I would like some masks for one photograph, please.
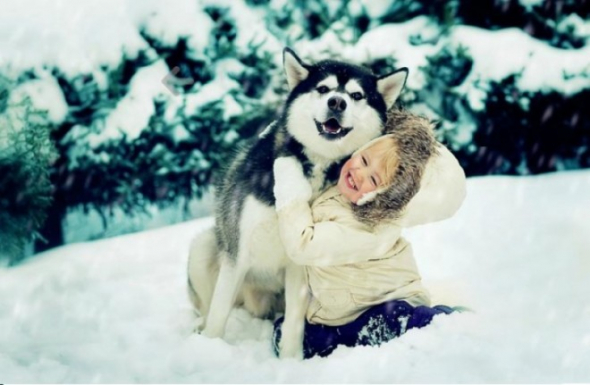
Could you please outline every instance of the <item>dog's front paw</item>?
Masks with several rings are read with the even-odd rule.
[[[275,206],[278,211],[294,202],[308,202],[312,196],[312,189],[310,184],[304,174],[301,163],[293,156],[288,157],[281,157],[275,160],[273,167],[274,172],[275,184],[273,190],[275,198]]]
[[[293,344],[283,344],[282,341],[279,345],[279,358],[283,359],[288,358],[293,358],[297,360],[303,360],[304,356],[303,355],[303,348],[302,344],[295,343]]]
[[[201,334],[204,329],[204,325],[202,324],[197,324],[194,328],[192,333]]]
[[[199,334],[208,338],[221,338],[223,335],[223,330],[219,328],[215,327],[209,327],[205,326],[201,332]]]
[[[303,352],[299,350],[300,351],[281,351],[279,355],[279,359],[293,358],[299,361],[303,360]]]
[[[200,317],[196,319],[196,324],[193,329],[193,333],[200,334],[204,330],[205,326],[205,319],[204,317]]]

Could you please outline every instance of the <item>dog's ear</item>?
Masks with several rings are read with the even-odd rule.
[[[283,62],[289,88],[291,90],[294,88],[309,75],[309,70],[305,67],[307,67],[295,53],[294,51],[289,48],[285,48],[283,52]]]
[[[406,82],[408,74],[408,69],[404,67],[393,72],[378,79],[377,84],[378,91],[383,97],[386,104],[388,110],[391,108],[399,96]]]

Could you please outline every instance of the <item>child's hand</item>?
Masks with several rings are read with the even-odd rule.
[[[276,201],[275,206],[277,211],[287,206],[292,203],[302,201],[307,202],[311,199],[312,193],[312,189],[310,184],[304,174],[300,163],[294,156],[288,157],[280,157],[275,160],[273,167],[275,183],[273,189]]]

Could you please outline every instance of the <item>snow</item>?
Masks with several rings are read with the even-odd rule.
[[[396,0],[369,1],[371,0],[360,0],[358,1],[365,10],[370,18],[374,19],[382,17],[392,6],[395,1]]]
[[[410,43],[410,37],[420,37],[422,41],[429,41],[441,31],[433,19],[423,16],[419,16],[406,22],[385,24],[370,30],[363,34],[355,45],[347,44],[343,39],[341,30],[337,30],[338,25],[332,25],[330,29],[317,39],[310,41],[300,41],[293,46],[298,55],[305,60],[314,61],[331,58],[335,55],[341,55],[341,59],[351,61],[359,64],[382,58],[391,57],[396,58],[398,66],[411,68],[406,87],[413,89],[418,89],[424,86],[426,80],[420,68],[428,64],[427,57],[436,54],[439,48],[435,45],[428,43],[417,45]]]
[[[186,129],[184,125],[179,124],[175,126],[174,127],[171,133],[172,136],[177,143],[190,139],[191,135]]]
[[[227,76],[219,76],[212,81],[207,83],[198,90],[198,92],[189,94],[185,97],[186,102],[185,111],[188,114],[192,114],[206,104],[222,100],[225,103],[235,107],[236,103],[230,93],[230,91],[241,86],[234,80]],[[239,106],[230,110],[234,113],[238,113],[241,109]]]
[[[519,0],[519,3],[526,8],[530,10],[530,9],[534,7],[541,6],[543,2],[543,0]]]
[[[353,49],[354,53],[348,52],[348,57],[356,57],[364,62],[385,57],[394,57],[397,61],[397,66],[410,68],[407,86],[412,89],[418,89],[424,86],[426,80],[420,68],[428,65],[427,57],[436,54],[438,48],[432,44],[414,45],[410,43],[410,36],[420,36],[422,41],[427,41],[440,32],[436,23],[428,17],[420,16],[403,23],[396,23],[386,24],[371,30],[364,34]]]
[[[575,36],[577,36],[585,39],[588,45],[590,38],[590,20],[585,20],[577,14],[573,13],[565,17],[556,24],[556,29],[562,33],[571,33]]]
[[[54,78],[50,76],[45,76],[42,78],[29,81],[16,87],[10,94],[8,105],[15,106],[20,105],[25,99],[29,99],[33,108],[42,111],[47,111],[47,116],[50,122],[57,124],[61,124],[67,115],[68,107],[63,94],[58,84]]]
[[[91,73],[102,66],[117,67],[124,52],[129,57],[135,57],[140,50],[149,49],[148,45],[140,34],[140,30],[156,36],[164,43],[173,44],[181,37],[186,37],[188,45],[196,54],[201,54],[209,42],[209,32],[214,22],[203,11],[199,1],[191,0],[176,0],[172,3],[163,2],[158,0],[89,0],[81,2],[74,0],[64,0],[49,2],[42,0],[7,1],[0,16],[0,67],[12,69],[16,73],[31,68],[42,70],[46,68],[57,67],[68,76],[74,76],[80,73]]]
[[[67,0],[48,2],[44,0],[4,1],[0,18],[0,67],[8,68],[16,73],[31,68],[42,70],[48,67],[57,67],[68,76],[91,72],[101,65],[115,66],[120,62],[122,53],[126,53],[133,58],[139,50],[147,48],[147,44],[140,35],[137,27],[130,22],[127,6],[127,2],[121,2],[117,0],[89,0],[82,2]]]
[[[166,89],[162,81],[169,72],[168,68],[163,60],[158,60],[153,64],[140,69],[137,72],[132,78],[129,91],[118,103],[116,107],[106,118],[103,126],[100,131],[91,133],[87,138],[88,142],[91,148],[95,148],[108,141],[115,140],[120,140],[123,136],[128,141],[134,141],[149,124],[149,121],[155,111],[154,104],[154,99],[164,96],[172,95],[170,91]]]
[[[514,28],[508,28],[496,31],[489,31],[474,27],[466,26],[458,26],[453,28],[452,37],[453,44],[467,47],[468,53],[474,60],[472,69],[462,86],[468,88],[465,92],[481,80],[490,81],[500,81],[512,74],[519,74],[515,86],[524,91],[555,91],[569,95],[590,87],[590,46],[574,50],[556,48],[529,36],[521,30]]]
[[[462,84],[454,89],[459,93],[466,95],[471,107],[477,111],[483,108],[489,82],[502,80],[511,75],[517,75],[516,86],[523,91],[540,92],[556,91],[568,96],[590,87],[590,45],[577,49],[559,49],[534,38],[517,28],[508,28],[492,31],[470,26],[458,25],[451,28],[449,34],[439,39],[440,28],[432,18],[420,16],[402,23],[390,23],[381,25],[366,32],[354,46],[343,42],[339,32],[333,27],[317,39],[310,42],[304,41],[295,44],[295,49],[301,57],[316,60],[325,59],[337,53],[341,53],[343,59],[361,63],[384,57],[394,57],[397,61],[397,65],[410,68],[407,87],[413,90],[423,88],[427,80],[420,68],[428,66],[428,57],[435,55],[448,45],[456,48],[460,46],[467,49],[467,53],[473,60],[473,66],[469,74]],[[573,15],[566,20],[575,27],[578,36],[587,36],[588,23]]]
[[[158,0],[145,0],[139,1],[127,0],[127,6],[135,24],[143,27],[149,36],[157,36],[159,40],[166,44],[171,46],[175,44],[181,36],[187,38],[187,45],[197,54],[202,54],[209,41],[209,32],[213,26],[213,22],[206,13],[203,12],[201,3],[197,0],[176,0],[172,3]]]
[[[44,76],[41,78],[32,80],[17,86],[10,93],[7,101],[7,107],[0,115],[0,150],[7,155],[11,152],[9,147],[11,142],[9,139],[10,136],[21,131],[25,126],[25,118],[31,109],[46,112],[48,121],[55,124],[60,124],[65,118],[67,114],[67,105],[62,92],[54,78],[49,76]]]
[[[435,44],[437,35],[441,32],[434,20],[425,16],[419,16],[406,22],[385,24],[365,32],[355,46],[348,46],[338,41],[336,36],[327,35],[310,43],[300,43],[302,52],[323,52],[328,55],[327,50],[343,53],[344,58],[360,63],[378,58],[393,57],[398,60],[398,65],[409,67],[410,71],[407,86],[411,89],[418,89],[424,86],[426,80],[420,68],[428,66],[427,57],[435,55],[446,45],[467,47],[467,54],[473,58],[473,68],[461,86],[457,87],[457,92],[466,94],[471,105],[476,110],[481,109],[486,95],[486,86],[491,81],[498,81],[517,73],[517,87],[525,91],[555,91],[569,95],[590,87],[590,45],[576,50],[555,48],[544,42],[533,38],[518,28],[508,28],[492,31],[470,26],[458,25],[451,28],[448,37],[444,37]],[[578,34],[585,37],[585,25],[572,16],[571,23],[576,23]],[[410,43],[410,37],[419,40],[421,44]]]
[[[234,20],[237,32],[235,44],[239,48],[245,52],[249,51],[251,46],[259,46],[272,52],[281,52],[284,44],[275,36],[267,30],[265,22],[266,10],[259,7],[251,7],[245,1],[225,0],[202,0],[201,2],[203,7],[209,6],[227,8],[229,12],[229,16]]]
[[[451,305],[467,305],[474,311],[437,317],[430,326],[410,332],[380,347],[340,348],[331,356],[302,362],[275,359],[271,350],[271,322],[252,318],[241,309],[232,311],[225,339],[209,339],[191,332],[197,322],[187,299],[185,273],[189,240],[197,233],[213,224],[210,218],[106,240],[69,245],[40,255],[19,267],[0,270],[0,367],[1,382],[179,382],[364,382],[434,382],[438,383],[521,382],[547,383],[590,382],[590,331],[586,323],[590,316],[589,248],[590,170],[525,177],[484,177],[468,179],[468,198],[459,213],[450,220],[413,229],[406,234],[413,244],[424,281],[438,300]]]

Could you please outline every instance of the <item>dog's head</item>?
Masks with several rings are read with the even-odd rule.
[[[382,134],[387,111],[394,103],[403,89],[408,73],[407,68],[402,68],[385,76],[377,77],[366,68],[342,62],[331,60],[321,61],[315,64],[305,64],[291,49],[285,48],[283,56],[288,85],[291,91],[286,104],[287,127],[290,133],[307,149],[321,157],[334,160],[339,159],[350,154],[365,143]]]

